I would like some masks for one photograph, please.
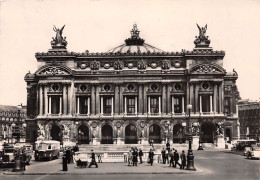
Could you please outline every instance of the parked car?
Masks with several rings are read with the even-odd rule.
[[[248,158],[255,159],[259,159],[260,157],[260,144],[255,144],[257,145],[252,145],[252,147],[250,149],[247,153],[247,158],[250,159]]]

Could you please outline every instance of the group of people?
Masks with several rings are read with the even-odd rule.
[[[162,156],[163,164],[169,164],[169,166],[176,167],[177,167],[177,165],[181,168],[179,169],[184,169],[186,165],[186,157],[184,149],[180,155],[179,155],[178,151],[173,148],[169,150],[166,149],[166,151],[163,147],[163,150],[161,152]],[[179,159],[181,159],[181,164],[179,163]]]
[[[143,157],[143,153],[141,147],[138,151],[137,147],[133,148],[133,146],[128,153],[127,155],[128,159],[128,166],[133,166],[131,165],[136,166],[137,166],[138,158],[139,155],[140,164],[144,163],[143,162],[142,157]]]

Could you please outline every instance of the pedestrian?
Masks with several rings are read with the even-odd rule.
[[[181,160],[181,165],[180,169],[184,169],[186,165],[186,158],[185,151],[183,150],[180,156]]]
[[[139,152],[138,156],[139,154],[140,164],[144,163],[143,162],[142,159],[143,153],[140,147]]]
[[[95,154],[92,148],[91,153],[91,161],[89,165],[89,167],[90,169],[92,165],[95,165],[97,169],[98,167],[97,163],[95,159]]]
[[[177,163],[180,167],[181,166],[179,162],[178,163],[179,159],[179,155],[177,151],[178,150],[175,150],[174,155],[175,167],[177,167]]]
[[[99,154],[97,155],[98,159],[98,162],[101,163],[102,163],[102,159],[101,154]]]
[[[62,158],[63,170],[63,171],[67,171],[68,170],[67,161],[66,155],[64,154]]]
[[[164,165],[166,160],[165,156],[166,152],[165,153],[164,147],[162,151],[161,151],[163,162]]]
[[[22,159],[21,164],[24,171],[26,170],[26,155],[23,149],[22,154]]]
[[[166,149],[165,153],[166,151],[165,156],[165,161],[168,165],[169,163],[169,153]]]
[[[66,156],[67,162],[69,165],[71,161],[70,157],[71,159],[71,152],[69,147],[66,151]]]
[[[173,166],[174,168],[174,162],[173,151],[171,149],[169,154],[170,162],[169,166]]]
[[[133,166],[137,166],[137,159],[138,153],[135,148],[132,154],[133,156]]]
[[[149,156],[149,162],[151,165],[152,166],[153,165],[153,161],[154,153],[152,150],[153,149],[150,149]]]
[[[166,144],[166,149],[168,152],[169,154],[170,150],[170,144],[168,140]]]
[[[131,166],[132,162],[132,151],[131,149],[128,153],[128,166]]]

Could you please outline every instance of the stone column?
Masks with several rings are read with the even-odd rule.
[[[43,92],[42,88],[43,88],[41,84],[39,86],[39,100],[40,98],[39,103],[40,103],[39,108],[39,115],[42,116],[43,114]]]
[[[77,113],[75,114],[79,114],[79,105],[80,107],[79,97],[75,98],[77,99]]]
[[[184,96],[182,96],[182,114],[185,114],[185,107],[184,100]]]
[[[195,111],[194,110],[194,91],[193,84],[190,84],[190,103],[192,106],[191,112]]]
[[[45,115],[49,114],[48,113],[48,102],[47,89],[47,85],[45,85],[44,88],[44,96],[45,110]]]
[[[187,88],[186,101],[186,105],[190,104],[190,93],[189,82],[187,82]],[[185,111],[186,113],[186,110]]]
[[[100,114],[100,101],[99,92],[100,88],[97,84],[96,89],[96,100],[95,98],[96,102],[96,114]],[[112,103],[113,105],[113,102]]]
[[[148,96],[148,115],[150,115],[150,96]]]
[[[67,115],[67,85],[65,84],[63,84],[63,114],[66,115]]]
[[[194,110],[197,114],[199,111],[199,104],[198,102],[199,98],[198,100],[199,96],[198,93],[199,89],[199,85],[197,84],[195,84],[195,105]]]
[[[103,96],[101,96],[101,115],[103,115]]]
[[[164,83],[161,85],[163,86],[162,89],[162,114],[166,113],[166,87]]]
[[[222,95],[223,90],[222,83],[219,85],[219,111],[221,115],[223,112],[223,101],[224,97]]]
[[[139,105],[139,112],[137,113],[142,114],[143,114],[143,108],[144,104],[143,103],[143,98],[142,100],[143,96],[143,92],[141,91],[143,91],[142,86],[142,84],[139,84],[138,95],[139,103],[138,101]]]
[[[215,84],[214,87],[214,113],[217,114],[217,84]]]
[[[88,113],[86,114],[90,115],[91,111],[90,113],[90,97],[88,97]]]
[[[159,105],[159,114],[161,114],[161,99],[160,95],[158,99],[159,103],[158,101]]]
[[[119,89],[118,84],[115,84],[115,114],[118,115],[119,113],[120,106],[119,99]]]
[[[70,111],[71,115],[75,114],[76,103],[75,102],[76,98],[75,100],[75,92],[74,81],[72,81],[71,84],[71,88],[70,92],[71,90],[70,94],[71,92],[70,97]]]
[[[112,95],[111,102],[112,100],[111,109],[111,114],[113,117],[114,113],[114,97]]]
[[[174,96],[172,96],[172,114],[176,113],[174,111]]]
[[[233,102],[232,97],[229,98],[230,104],[230,113],[232,116],[233,112]]]
[[[200,102],[199,100],[200,104],[200,114],[202,114],[202,96],[200,94],[199,98],[200,96]]]
[[[148,110],[147,112],[147,96],[148,86],[147,85],[149,84],[144,84],[143,89],[143,113],[146,114],[147,114]]]
[[[137,97],[135,95],[135,115],[137,115]]]
[[[94,115],[95,115],[95,88],[93,84],[92,83],[91,92],[91,114]]]
[[[124,100],[124,114],[127,115],[127,99],[125,95]]]
[[[212,107],[213,107],[212,104],[213,103],[212,100],[212,95],[210,95],[210,113],[212,113],[213,112]]]
[[[167,114],[170,114],[171,112],[171,103],[170,90],[171,86],[170,88],[170,84],[168,84],[167,87],[167,94],[166,101],[167,99],[166,105],[167,103],[166,108],[167,106],[166,110],[167,108]]]
[[[120,86],[120,91],[119,95],[120,101],[119,99],[120,109],[120,114],[124,114],[124,106],[123,99],[124,101],[123,96],[124,87],[122,83]]]
[[[51,96],[48,96],[49,101],[49,105],[48,114],[51,114]]]
[[[62,96],[60,96],[60,104],[59,115],[63,114],[62,113]]]

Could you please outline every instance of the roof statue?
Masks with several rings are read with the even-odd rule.
[[[206,23],[205,27],[200,27],[197,23],[197,26],[199,30],[199,34],[198,38],[196,35],[196,38],[194,42],[194,43],[196,46],[197,47],[209,47],[210,41],[208,38],[208,36],[205,36],[207,29],[207,25]]]
[[[66,48],[67,43],[66,39],[67,38],[62,36],[62,35],[65,25],[60,29],[58,28],[56,28],[55,24],[53,28],[54,32],[56,32],[56,37],[51,39],[54,39],[51,42],[52,48]]]
[[[140,32],[137,27],[136,23],[135,22],[131,31],[130,30],[131,36],[131,37],[126,39],[124,44],[123,44],[108,51],[114,53],[114,52],[121,53],[141,53],[145,52],[149,53],[156,52],[163,52],[163,51],[151,45],[145,43],[145,40],[139,37],[139,34]]]

